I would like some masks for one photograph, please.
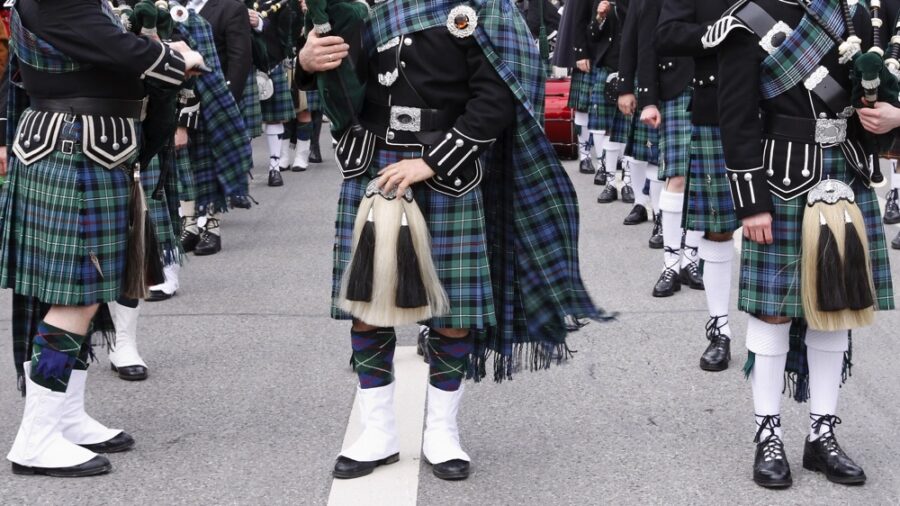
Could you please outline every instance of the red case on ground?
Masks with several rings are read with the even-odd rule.
[[[546,82],[545,104],[545,132],[561,159],[576,159],[578,155],[578,147],[574,121],[574,112],[567,107],[569,97],[570,83],[570,78],[550,79]]]

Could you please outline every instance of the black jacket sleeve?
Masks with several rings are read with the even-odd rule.
[[[662,0],[642,0],[643,7],[638,22],[638,52],[637,56],[638,64],[638,91],[637,95],[638,111],[648,106],[659,104],[659,69],[658,64],[659,60],[654,43],[656,27],[659,16]]]
[[[227,40],[227,49],[225,55],[218,55],[228,62],[223,67],[227,69],[225,77],[231,92],[236,102],[241,103],[246,82],[252,66],[251,30],[248,11],[239,1],[227,2],[227,9],[225,17]]]
[[[9,71],[4,71],[0,77],[0,146],[5,147],[6,145],[6,137],[8,109],[9,79]]]
[[[625,20],[621,35],[621,42],[619,72],[619,95],[634,94],[635,90],[634,82],[637,75],[638,33],[638,21],[642,8],[643,0],[631,0],[627,11],[625,15]]]
[[[696,9],[698,0],[664,0],[661,10],[656,35],[656,49],[661,56],[701,56],[715,53],[715,48],[705,49],[700,41],[708,27],[697,22],[697,14]]]

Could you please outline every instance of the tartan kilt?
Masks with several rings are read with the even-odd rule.
[[[742,244],[739,297],[738,306],[740,310],[755,315],[800,318],[804,316],[800,293],[802,221],[806,200],[802,196],[786,202],[773,195],[773,244],[761,245],[745,239]],[[865,221],[875,290],[875,308],[881,310],[893,309],[894,305],[890,268],[879,204],[874,190],[865,187],[859,181],[853,181],[852,188]],[[846,161],[839,146],[824,149],[823,161],[824,165],[823,177],[845,181],[851,180]]]
[[[451,315],[433,318],[428,324],[436,328],[485,329],[496,325],[496,320],[485,231],[485,219],[481,188],[477,188],[458,198],[447,196],[432,190],[422,183],[413,186],[416,201],[424,216],[431,236],[432,256],[439,278],[450,300]],[[340,309],[337,301],[344,271],[351,260],[353,227],[359,205],[365,193],[365,188],[380,169],[404,159],[422,157],[419,151],[406,152],[377,150],[367,174],[343,181],[337,211],[334,252],[332,302],[331,317],[337,319],[351,319],[350,315]]]
[[[211,145],[211,139],[208,134],[201,130],[191,130],[188,147],[177,151],[176,165],[180,179],[179,192],[180,198],[187,201],[192,200],[197,201],[197,211],[198,215],[209,211],[216,212],[228,210],[221,203],[225,202],[227,197],[222,187],[219,183],[217,171],[218,169]],[[213,209],[206,208],[211,205]]]
[[[256,138],[263,134],[262,125],[263,121],[261,104],[259,98],[259,91],[255,71],[252,69],[248,76],[241,102],[239,108],[243,117],[248,138]]]
[[[652,165],[657,165],[661,158],[660,153],[659,130],[646,125],[641,122],[639,114],[632,115],[632,133],[631,138],[625,150],[626,155],[630,156],[639,161],[647,162]]]
[[[692,95],[691,89],[687,88],[682,94],[671,100],[661,102],[659,109],[662,119],[659,131],[660,160],[658,178],[662,180],[673,177],[683,177],[688,175],[690,162],[690,151],[692,131],[691,115],[689,108]]]
[[[318,90],[309,90],[304,92],[306,96],[307,109],[312,112],[323,111],[323,104]]]
[[[186,147],[175,151],[175,162],[178,175],[178,190],[179,198],[184,201],[197,201],[197,192],[195,179],[192,168],[190,153],[189,149]],[[193,142],[193,135],[190,141]]]
[[[165,265],[179,263],[182,252],[179,236],[173,224],[173,218],[168,199],[174,198],[177,202],[177,195],[168,195],[170,189],[166,187],[161,200],[156,200],[152,196],[160,177],[160,168],[159,157],[154,157],[149,165],[141,171],[141,179],[149,212],[150,219],[160,246],[160,256],[163,260]]]
[[[573,69],[570,81],[569,97],[567,107],[575,111],[586,112],[590,109],[590,99],[593,73],[585,73],[577,69]]]
[[[73,141],[75,148],[70,155],[57,150],[26,167],[16,156],[10,156],[9,178],[0,205],[3,226],[0,256],[0,286],[13,289],[15,294],[35,298],[45,304],[75,306],[83,306],[114,301],[119,297],[126,258],[128,208],[131,176],[125,170],[136,158],[136,154],[125,163],[112,169],[106,169],[87,158],[81,151],[82,121],[77,119],[71,123],[64,122],[57,140],[57,147],[64,141]]]
[[[273,95],[267,100],[260,102],[262,121],[269,124],[282,123],[292,120],[295,116],[293,100],[285,71],[283,65],[278,65],[269,72],[269,77],[272,79],[274,91]]]
[[[637,115],[633,115],[632,117],[628,117],[620,113],[615,117],[615,121],[610,126],[606,133],[610,138],[610,142],[613,142],[626,145],[626,149],[630,141],[633,133],[634,125],[634,121]]]
[[[720,129],[716,126],[694,126],[691,143],[691,160],[687,184],[687,211],[685,217],[685,228],[689,230],[717,233],[731,233],[741,226],[735,215],[731,192],[727,177]]]
[[[593,85],[591,86],[590,101],[590,108],[588,112],[588,129],[591,131],[603,131],[608,132],[616,121],[624,123],[626,119],[618,109],[617,104],[608,102],[604,94],[606,80],[611,72],[606,67],[594,68],[593,75]]]

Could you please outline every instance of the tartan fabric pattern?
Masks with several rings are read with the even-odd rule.
[[[86,356],[82,356],[82,350],[86,350],[85,342],[88,341],[87,337],[74,334],[41,322],[33,340],[31,360],[31,379],[36,383],[55,392],[65,392],[73,369],[87,370]]]
[[[388,385],[394,380],[393,366],[396,343],[396,335],[393,328],[387,327],[364,332],[351,330],[351,342],[353,367],[357,373],[359,384],[361,389],[375,388]]]
[[[744,239],[742,248],[738,308],[743,311],[755,315],[800,318],[804,316],[800,293],[802,219],[807,199],[799,197],[787,202],[772,196],[774,205],[772,231],[774,243],[770,245],[761,245]],[[891,273],[879,205],[875,192],[855,180],[851,186],[856,195],[856,202],[862,213],[865,221],[875,290],[875,308],[881,310],[894,309]],[[839,147],[825,148],[823,158],[824,165],[823,178],[830,178],[846,182],[852,179],[844,157]]]
[[[730,187],[728,183],[720,129],[716,126],[700,126],[694,125],[692,134],[690,171],[687,180],[687,211],[685,215],[685,229],[690,230],[717,233],[734,232],[740,225],[735,214]]]
[[[160,246],[160,256],[166,265],[179,263],[182,251],[179,234],[173,224],[173,218],[169,203],[173,196],[177,205],[177,191],[171,198],[169,194],[171,188],[165,188],[162,200],[156,200],[152,196],[160,176],[160,166],[159,157],[154,157],[149,165],[141,171],[141,180],[149,212],[150,219]],[[176,210],[175,219],[178,216]]]
[[[281,63],[270,71],[269,75],[272,80],[274,91],[273,96],[266,100],[260,102],[263,123],[283,123],[289,121],[295,117],[294,104],[284,67]]]
[[[629,143],[630,143],[637,115],[633,115],[629,117],[621,114],[621,121],[614,121],[606,133],[610,138],[610,142],[613,142],[626,145],[626,150]]]
[[[246,130],[246,136],[251,139],[258,137],[264,132],[262,126],[263,120],[261,102],[259,98],[259,91],[256,79],[255,71],[251,71],[247,79],[239,109],[240,109]]]
[[[610,72],[607,68],[602,67],[593,69],[593,83],[590,94],[590,108],[588,112],[588,129],[592,131],[610,131],[614,122],[624,122],[626,119],[623,114],[619,111],[617,105],[609,102],[604,95],[606,80]]]
[[[625,151],[626,154],[633,157],[637,160],[647,162],[652,165],[658,165],[661,159],[660,144],[659,140],[660,136],[659,129],[653,128],[640,122],[639,114],[633,114],[632,119],[633,125],[631,130],[632,134]]]
[[[65,122],[57,140],[57,150],[46,157],[27,166],[15,157],[10,157],[9,179],[2,203],[3,241],[0,256],[0,287],[13,288],[16,294],[34,297],[47,304],[82,306],[113,301],[119,297],[121,278],[124,270],[127,235],[127,212],[130,183],[123,166],[108,170],[89,160],[80,152],[82,125],[79,117],[70,122]],[[73,142],[76,147],[70,155],[58,150],[64,141]]]
[[[576,68],[572,72],[570,80],[570,85],[569,96],[567,106],[571,109],[576,111],[585,112],[589,111],[591,103],[590,97],[592,90],[592,73],[586,73],[581,71]]]
[[[323,111],[323,104],[318,90],[309,90],[302,93],[306,93],[307,109],[312,112]]]
[[[206,156],[194,155],[194,160],[192,163],[192,155],[189,149],[192,145],[197,147],[197,132],[189,131],[189,143],[188,147],[175,150],[175,162],[178,178],[178,194],[180,199],[184,201],[196,201],[198,197],[195,172],[208,171],[212,169],[208,153],[209,149],[205,149]],[[202,166],[205,162],[206,166]]]
[[[760,91],[764,99],[772,99],[797,85],[814,71],[828,52],[834,47],[835,43],[818,24],[807,15],[804,15],[799,24],[781,45],[761,62],[761,76]],[[833,33],[843,35],[846,29],[840,4],[831,0],[812,0],[808,8],[817,13]],[[851,15],[855,12],[856,4],[850,5]]]
[[[195,198],[198,212],[204,212],[208,209],[215,211],[225,211],[228,207],[228,197],[249,195],[248,173],[252,166],[252,152],[243,117],[227,85],[216,50],[212,32],[209,23],[190,10],[188,20],[184,23],[176,23],[176,30],[190,46],[202,54],[206,64],[213,70],[198,77],[195,91],[200,95],[201,111],[200,125],[197,130],[191,132],[190,144],[195,148],[190,151],[189,166],[180,154],[175,157],[185,199]],[[252,90],[246,90],[245,95],[256,93],[258,106],[258,95],[254,76]],[[192,188],[184,184],[191,182],[201,186]],[[203,142],[205,146],[196,146],[197,142]],[[204,132],[198,137],[197,131]]]
[[[10,28],[9,51],[17,56],[19,60],[41,72],[54,73],[66,73],[90,69],[90,65],[79,63],[37,36],[22,25],[17,9],[13,8],[10,19]]]
[[[692,130],[691,114],[689,110],[692,94],[691,88],[687,88],[682,94],[671,100],[661,102],[659,109],[662,119],[659,131],[659,179],[663,180],[673,177],[683,177],[688,175],[690,160],[690,150]]]
[[[434,318],[429,322],[430,326],[439,328],[485,329],[496,324],[494,313],[490,270],[485,235],[485,220],[481,192],[478,188],[458,198],[443,195],[420,183],[413,187],[416,201],[426,221],[431,238],[431,253],[439,279],[449,298],[451,314]],[[337,301],[344,271],[351,261],[353,228],[358,208],[365,194],[366,187],[380,169],[404,159],[422,157],[419,151],[406,152],[377,150],[370,168],[366,175],[343,181],[338,206],[334,252],[332,317],[336,319],[350,319],[350,315],[340,309]]]
[[[490,63],[517,100],[516,123],[504,132],[484,156],[486,177],[481,186],[484,198],[491,274],[497,321],[477,342],[473,375],[483,377],[487,354],[493,354],[494,380],[501,381],[523,366],[540,369],[567,356],[565,319],[567,315],[601,317],[602,313],[589,298],[581,279],[578,255],[579,213],[574,188],[542,128],[546,76],[543,62],[524,20],[511,0],[472,0],[470,4],[478,14],[478,24],[473,35]],[[370,16],[364,41],[372,48],[396,36],[433,28],[444,29],[453,3],[442,0],[396,0],[377,5]]]

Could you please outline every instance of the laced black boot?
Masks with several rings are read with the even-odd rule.
[[[181,229],[182,228],[180,239],[184,252],[193,252],[200,240],[200,234],[189,231],[187,227],[188,220],[192,220],[196,223],[196,216],[184,216],[182,219]]]
[[[790,467],[786,456],[781,438],[776,434],[775,429],[781,427],[780,415],[768,415],[764,416],[756,415],[763,420],[757,422],[759,427],[753,442],[757,444],[753,470],[753,478],[755,483],[765,488],[785,488],[792,485],[792,479]],[[765,438],[761,438],[765,432],[769,433]]]
[[[600,166],[596,171],[594,179],[594,185],[603,186],[607,185],[607,177],[606,170],[605,155],[599,159]]]
[[[614,174],[607,174],[607,184],[600,194],[597,199],[598,203],[610,203],[616,201],[618,198],[618,191],[615,185],[615,179]]]
[[[900,196],[897,188],[890,190],[886,196],[886,202],[883,220],[884,224],[896,224],[900,223]]]
[[[655,285],[652,293],[653,297],[668,297],[681,290],[681,284],[679,272],[674,269],[678,266],[677,262],[672,266],[666,265]],[[666,246],[664,249],[666,253],[677,255],[680,259],[680,249],[676,250]]]
[[[891,245],[892,249],[900,250],[900,232],[898,232],[897,236],[892,240]]]
[[[704,285],[702,275],[697,261],[689,261],[689,263],[681,268],[680,276],[680,280],[683,285],[687,285],[689,288],[697,290],[704,290]],[[697,257],[698,248],[685,245],[684,249],[692,251],[693,257]]]
[[[200,256],[205,256],[212,255],[221,251],[221,240],[220,235],[211,232],[211,230],[219,228],[219,221],[214,218],[208,218],[204,230],[200,235],[200,240],[194,251],[195,255]]]
[[[658,211],[653,214],[653,227],[649,241],[649,247],[652,249],[663,249],[664,244],[664,240],[662,232],[662,227],[661,212]]]
[[[702,356],[700,360],[700,368],[703,370],[716,372],[725,370],[728,368],[731,357],[730,350],[730,336],[723,333],[721,329],[727,324],[719,322],[727,316],[712,316],[706,325],[706,334],[709,344]]]
[[[579,165],[579,172],[583,174],[595,174],[595,169],[591,160],[590,149],[588,146],[588,155],[586,158],[582,159]]]
[[[812,429],[819,436],[817,440],[811,442],[808,436],[805,443],[803,458],[803,467],[807,470],[824,473],[828,480],[835,483],[849,485],[860,485],[865,483],[866,476],[863,470],[842,450],[834,435],[834,427],[841,423],[841,419],[833,415],[824,415],[810,414]]]

